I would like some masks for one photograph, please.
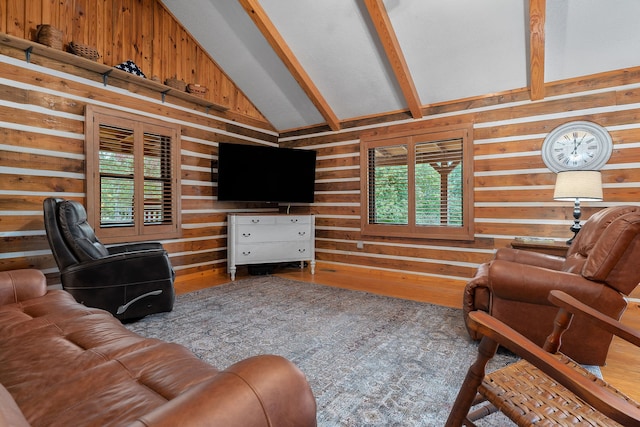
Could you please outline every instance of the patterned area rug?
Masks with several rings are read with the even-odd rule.
[[[318,426],[443,426],[468,368],[475,358],[477,346],[467,335],[460,310],[285,279],[273,276],[258,276],[179,296],[172,312],[149,316],[127,327],[139,334],[181,344],[192,350],[199,357],[220,369],[253,355],[266,353],[282,355],[292,361],[306,374],[318,403]],[[477,424],[484,426],[511,425],[499,414],[494,414]],[[493,369],[515,360],[512,356],[498,354],[489,369]]]

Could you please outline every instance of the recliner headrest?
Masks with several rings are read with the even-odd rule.
[[[596,242],[586,262],[582,274],[586,279],[605,282],[612,287],[626,295],[633,291],[640,281],[640,272],[636,264],[640,250],[640,212],[631,212],[615,219],[607,228],[600,239]]]
[[[568,257],[574,254],[578,254],[583,257],[587,257],[590,253],[592,249],[597,242],[604,231],[613,222],[618,218],[629,213],[640,211],[640,207],[632,205],[625,205],[621,206],[616,206],[603,209],[595,213],[585,222],[570,248],[567,255]]]
[[[566,260],[561,270],[577,274],[584,274],[584,266],[603,233],[607,233],[608,227],[618,219],[628,214],[636,212],[640,212],[640,207],[633,205],[624,205],[620,206],[615,206],[603,209],[595,213],[586,221],[581,230],[575,238],[567,253]]]
[[[59,222],[62,233],[69,246],[80,261],[84,261],[102,258],[108,255],[108,251],[96,237],[93,229],[87,221],[87,216],[86,211],[80,202],[70,200],[60,202],[58,210]]]

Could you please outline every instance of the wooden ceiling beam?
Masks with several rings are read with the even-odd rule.
[[[413,118],[420,118],[423,116],[419,97],[414,83],[403,53],[385,7],[382,0],[365,0],[365,4],[385,51],[388,60],[393,70],[402,92]]]
[[[529,0],[530,49],[530,80],[529,84],[531,100],[539,100],[544,98],[545,94],[544,80],[545,68],[545,31],[546,9],[546,0]]]
[[[258,0],[238,0],[249,16],[256,25],[298,83],[324,118],[331,129],[335,131],[340,130],[340,121],[302,66],[272,22],[268,17]]]

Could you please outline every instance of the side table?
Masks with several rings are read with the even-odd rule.
[[[564,242],[560,242],[548,240],[528,239],[517,239],[519,238],[513,240],[510,244],[512,248],[542,253],[557,256],[566,257],[569,246]]]

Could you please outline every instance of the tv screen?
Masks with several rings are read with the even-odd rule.
[[[310,203],[314,202],[316,152],[312,150],[307,150],[227,143],[220,143],[218,149],[218,200],[226,201],[271,202],[288,203]]]

